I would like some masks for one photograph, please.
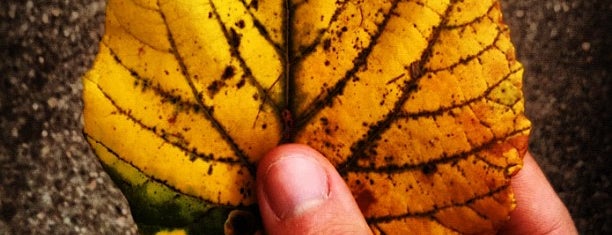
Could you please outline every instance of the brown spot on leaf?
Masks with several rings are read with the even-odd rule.
[[[373,192],[368,189],[361,189],[363,190],[359,191],[355,197],[359,208],[360,208],[361,212],[365,214],[369,209],[377,200],[374,195]]]
[[[244,20],[239,20],[236,24],[236,26],[240,28],[241,29],[243,29],[245,27],[245,23]]]
[[[327,51],[330,49],[331,45],[331,39],[327,38],[329,39],[325,39],[323,42],[323,48],[326,52]]]
[[[329,123],[329,119],[326,117],[322,117],[320,118],[321,124],[324,124],[322,125],[327,126]]]
[[[236,84],[236,86],[239,90],[241,88],[245,85],[246,81],[246,80],[247,79],[243,78]]]
[[[234,76],[235,74],[235,70],[233,66],[230,65],[226,67],[223,73],[221,78],[222,80],[226,80]]]
[[[225,87],[225,83],[221,81],[217,80],[215,81],[213,81],[207,88],[208,92],[210,97],[214,97],[220,90],[224,85]]]
[[[174,112],[176,113],[173,113],[173,115],[169,117],[167,121],[168,121],[169,125],[170,123],[171,125],[176,123],[176,118],[177,120],[178,113]]]

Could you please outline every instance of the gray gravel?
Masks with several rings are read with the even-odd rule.
[[[80,78],[92,63],[103,27],[104,1],[64,0],[33,1],[18,0],[1,0],[0,5],[0,115],[0,234],[132,234],[136,232],[125,199],[102,170],[98,162],[84,141],[81,131],[81,89]],[[582,234],[612,234],[612,215],[610,173],[612,150],[611,88],[612,84],[612,40],[610,28],[612,20],[612,3],[605,1],[508,0],[502,1],[520,59],[526,67],[525,86],[527,101],[527,112],[534,124],[530,148],[570,210]]]

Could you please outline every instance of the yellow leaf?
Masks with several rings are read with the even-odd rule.
[[[127,197],[140,230],[145,233],[164,231],[195,233],[254,232],[260,229],[254,190],[254,173],[258,159],[275,146],[289,142],[308,144],[321,152],[335,165],[350,187],[372,230],[377,234],[468,233],[492,233],[504,223],[515,206],[509,178],[520,169],[530,127],[523,110],[522,67],[516,60],[507,27],[502,21],[499,3],[494,0],[434,1],[430,0],[306,1],[256,0],[109,0],[107,9],[106,29],[95,64],[83,80],[85,135],[105,168]],[[246,228],[233,228],[233,220],[239,217],[248,220]]]

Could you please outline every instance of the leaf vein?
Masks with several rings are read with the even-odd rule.
[[[225,204],[217,202],[213,202],[212,200],[193,195],[188,194],[180,190],[169,184],[165,181],[157,178],[152,175],[146,174],[142,169],[135,165],[131,162],[121,157],[121,156],[108,146],[86,133],[85,132],[86,137],[91,140],[98,144],[104,148],[119,160],[129,165],[136,170],[148,178],[147,180],[163,185],[167,187],[173,191],[179,194],[189,197],[199,199],[205,203],[218,205],[223,206],[233,206],[229,204]]]
[[[397,220],[414,217],[432,217],[439,212],[443,210],[455,208],[460,207],[468,206],[479,200],[481,200],[492,196],[505,190],[510,186],[507,184],[493,189],[488,192],[483,194],[477,195],[463,202],[454,202],[446,205],[440,206],[435,206],[430,210],[419,212],[410,212],[402,214],[376,217],[371,217],[365,219],[369,223],[381,223],[390,222],[394,220]]]
[[[119,114],[123,115],[131,121],[139,126],[143,129],[153,133],[155,135],[162,139],[167,143],[181,150],[189,155],[194,155],[201,159],[205,161],[213,161],[236,165],[240,164],[241,162],[234,160],[230,158],[214,158],[212,154],[211,155],[207,155],[190,150],[183,144],[179,142],[175,141],[170,141],[166,136],[164,130],[160,130],[162,134],[158,133],[155,126],[152,127],[145,124],[140,120],[135,117],[128,111],[119,106],[116,102],[103,88],[96,84],[99,90],[105,97],[117,110]]]
[[[345,74],[333,87],[323,94],[318,95],[308,109],[297,118],[296,129],[299,130],[305,126],[322,108],[331,103],[333,99],[342,94],[343,91],[351,78],[357,73],[359,69],[367,63],[367,60],[374,46],[377,44],[378,40],[384,31],[390,19],[394,15],[393,13],[401,0],[394,0],[389,10],[388,14],[385,15],[381,24],[377,25],[378,31],[373,35],[371,35],[371,40],[368,46],[361,51],[353,61],[353,67],[346,72]]]
[[[489,17],[488,15],[494,10],[496,6],[497,6],[495,1],[494,0],[491,6],[490,5],[486,13],[475,18],[467,22],[459,24],[453,25],[449,25],[444,28],[450,29],[463,28],[481,21],[485,18]]]
[[[170,42],[172,48],[172,52],[178,62],[182,72],[188,84],[192,91],[192,93],[199,106],[202,107],[204,114],[207,115],[213,126],[220,134],[225,142],[229,144],[236,155],[248,169],[251,175],[256,175],[255,166],[249,162],[247,157],[245,153],[237,144],[229,134],[223,125],[217,120],[212,115],[209,110],[206,109],[206,106],[200,98],[201,98],[200,94],[195,86],[190,74],[184,61],[179,52],[171,30],[169,26],[165,16],[163,12],[161,12],[162,18],[165,23],[167,31],[168,38]]]
[[[316,46],[320,45],[322,39],[326,32],[327,34],[333,23],[337,22],[337,19],[340,14],[344,9],[345,11],[345,7],[348,2],[349,1],[345,1],[339,3],[343,4],[336,8],[336,10],[332,16],[326,28],[317,32],[317,35],[312,43],[302,48],[300,52],[295,58],[296,63],[299,63],[302,59],[306,57],[315,51]]]
[[[411,119],[415,119],[423,117],[433,117],[440,116],[444,113],[450,112],[450,111],[468,106],[476,102],[487,99],[486,97],[496,88],[503,82],[509,79],[511,75],[513,75],[522,70],[520,69],[516,69],[507,74],[507,75],[485,90],[482,95],[468,99],[463,102],[457,104],[453,104],[449,106],[443,106],[437,109],[433,110],[427,110],[415,112],[408,112],[402,111],[398,114],[398,118]]]
[[[423,166],[428,165],[450,164],[456,161],[465,159],[472,155],[487,149],[496,143],[504,140],[510,137],[521,133],[530,129],[529,127],[521,129],[515,130],[508,133],[501,137],[496,137],[489,140],[485,142],[478,146],[473,146],[470,150],[458,152],[448,156],[445,153],[441,156],[437,158],[425,162],[414,164],[407,163],[402,165],[392,164],[388,164],[382,167],[364,167],[356,165],[344,170],[344,174],[351,172],[380,173],[396,174],[405,172],[410,171],[421,170]]]
[[[401,116],[400,115],[403,106],[413,92],[418,89],[418,81],[422,78],[425,71],[425,65],[431,57],[433,49],[437,42],[442,30],[442,28],[448,21],[447,17],[453,5],[447,7],[445,14],[441,21],[440,26],[436,27],[432,33],[432,38],[423,52],[421,56],[421,59],[411,64],[409,68],[412,79],[405,82],[400,98],[396,102],[393,109],[386,115],[384,119],[371,126],[365,136],[359,140],[355,142],[351,148],[351,153],[345,162],[338,165],[339,173],[343,175],[356,164],[358,158],[365,156],[366,150],[375,144],[378,140],[381,134],[391,127],[391,123]],[[457,2],[452,0],[451,4],[455,4]]]
[[[127,28],[124,24],[120,19],[120,18],[115,15],[113,11],[109,11],[108,15],[109,14],[111,14],[117,21],[120,28],[126,33],[139,42],[148,47],[156,51],[163,52],[169,52],[167,51],[169,50],[158,47],[152,45],[146,42],[137,36]],[[160,12],[157,10],[153,9],[149,9],[145,8],[145,9],[157,12]]]
[[[213,10],[212,12],[222,31],[227,43],[230,47],[230,52],[233,58],[237,59],[239,63],[245,74],[244,76],[250,80],[252,84],[256,87],[258,92],[260,96],[264,97],[268,96],[267,95],[266,87],[265,89],[254,76],[251,69],[247,64],[244,58],[241,54],[239,48],[239,42],[235,41],[241,39],[232,37],[238,37],[240,36],[231,34],[236,34],[233,30],[229,30],[221,19],[221,18],[215,5],[211,0],[209,2]],[[275,109],[277,113],[280,113],[280,108],[270,99],[263,99],[263,102],[268,102],[269,105]]]

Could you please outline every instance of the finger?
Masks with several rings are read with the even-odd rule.
[[[501,232],[501,234],[578,234],[571,217],[567,209],[554,190],[539,167],[537,163],[529,153],[524,156],[523,168],[512,179],[511,183],[517,203],[517,208],[510,214],[510,219]]]
[[[276,148],[267,154],[259,163],[257,174],[257,196],[265,228],[269,234],[367,234],[371,233],[350,191],[338,173],[328,160],[315,150],[305,145],[287,144]]]

